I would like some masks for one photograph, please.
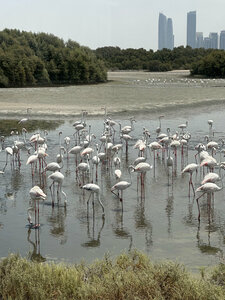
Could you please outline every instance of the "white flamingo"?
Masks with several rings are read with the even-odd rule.
[[[57,198],[59,202],[60,193],[61,194],[63,194],[65,198],[64,202],[64,206],[68,205],[67,204],[67,197],[65,193],[62,189],[63,179],[64,181],[64,176],[61,172],[57,171],[48,176],[48,178],[52,180],[52,182],[49,188],[51,192],[52,202],[52,206],[54,206],[54,191],[52,191],[52,185],[53,187],[55,182],[56,183],[58,184],[57,191]]]
[[[39,200],[44,200],[46,199],[46,195],[39,186],[35,186],[31,188],[29,192],[31,199],[34,200],[35,212],[35,223],[33,227],[36,228],[38,228],[40,226],[39,221]],[[38,205],[36,205],[36,201],[38,201]],[[28,216],[28,220],[30,223],[29,218],[29,214]]]
[[[111,192],[119,198],[122,204],[122,211],[123,209],[123,191],[129,187],[132,184],[126,181],[121,181],[119,182],[112,186],[114,187],[111,188]],[[116,190],[121,193],[120,196],[120,198],[118,193],[118,195],[113,192]]]
[[[200,211],[199,200],[203,195],[208,194],[211,198],[211,195],[215,192],[219,191],[223,188],[216,185],[216,184],[211,182],[207,182],[196,189],[196,192],[202,192],[202,193],[196,200],[198,208],[198,213],[199,211],[198,218],[199,222],[200,220]]]
[[[89,209],[89,201],[92,194],[93,196],[93,202],[92,200],[93,209],[94,211],[94,194],[96,194],[98,198],[98,201],[102,208],[102,216],[104,217],[105,213],[104,215],[104,207],[101,201],[100,196],[100,188],[97,184],[91,183],[89,183],[84,185],[83,184],[82,189],[90,191],[90,195],[87,201],[87,212]]]

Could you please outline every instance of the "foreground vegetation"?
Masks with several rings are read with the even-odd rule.
[[[143,299],[216,299],[225,299],[225,265],[218,266],[212,273],[207,275],[202,272],[202,277],[197,279],[188,273],[181,265],[169,262],[159,263],[152,263],[147,256],[135,251],[128,254],[122,254],[113,260],[107,256],[102,260],[90,265],[82,263],[78,265],[70,266],[32,262],[17,255],[11,255],[0,262],[0,298],[7,299],[100,299],[108,300],[121,299]]]
[[[86,47],[82,47],[77,43],[71,40],[65,42],[52,34],[40,33],[34,33],[16,30],[6,29],[0,32],[0,87],[17,87],[41,85],[64,84],[80,84],[104,82],[107,78],[107,74],[103,62],[96,58],[92,50]]]

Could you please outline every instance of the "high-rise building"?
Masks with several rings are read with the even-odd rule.
[[[167,34],[166,28],[167,24],[167,19],[165,15],[161,13],[159,13],[158,30],[158,50],[163,50],[161,49],[166,48],[167,44],[166,34]]]
[[[196,48],[203,48],[203,32],[197,32],[196,35]]]
[[[210,48],[214,49],[218,49],[218,33],[214,32],[212,32],[209,34],[210,42]]]
[[[174,48],[174,42],[173,27],[172,19],[170,18],[168,18],[167,21],[167,48],[171,50]]]
[[[220,37],[220,49],[221,49],[225,50],[225,30],[223,30],[222,32],[221,30]]]
[[[210,49],[211,47],[211,39],[209,37],[205,37],[203,41],[203,47],[206,49]]]
[[[187,45],[193,48],[197,47],[196,46],[196,11],[192,11],[187,13]]]
[[[166,19],[168,18],[164,15],[165,14],[159,13],[158,28],[158,50],[162,50],[164,48],[171,49],[171,51],[174,47],[174,41],[173,28],[172,19],[170,18]]]

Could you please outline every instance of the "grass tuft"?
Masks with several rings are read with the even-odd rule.
[[[92,300],[96,299],[101,300],[121,300],[125,299],[134,300],[157,299],[208,299],[225,299],[225,265],[219,265],[207,276],[197,278],[188,273],[182,265],[176,263],[168,262],[155,263],[151,262],[147,256],[137,251],[133,251],[128,254],[121,254],[113,260],[107,255],[101,260],[96,261],[90,265],[83,263],[76,265],[68,266],[61,264],[31,262],[17,255],[13,254],[4,259],[0,263],[0,298],[5,299],[73,299]]]

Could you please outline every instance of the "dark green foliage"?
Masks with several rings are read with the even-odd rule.
[[[214,50],[209,54],[193,64],[192,66],[191,73],[193,75],[201,75],[209,77],[225,77],[225,51],[223,50]]]
[[[16,87],[42,85],[61,84],[80,84],[104,82],[107,78],[106,70],[103,62],[98,59],[90,49],[81,46],[76,42],[69,40],[66,43],[61,39],[51,34],[25,32],[23,31],[6,29],[0,32],[0,87]]]
[[[172,50],[166,49],[159,50],[154,53],[152,49],[148,51],[142,48],[138,49],[121,49],[118,47],[105,47],[96,49],[95,52],[97,57],[105,61],[107,68],[113,70],[145,70],[155,72],[168,71],[178,69],[190,69],[192,63],[197,62],[201,59],[207,55],[212,52],[212,49],[193,49],[190,47],[186,47],[180,46]]]

